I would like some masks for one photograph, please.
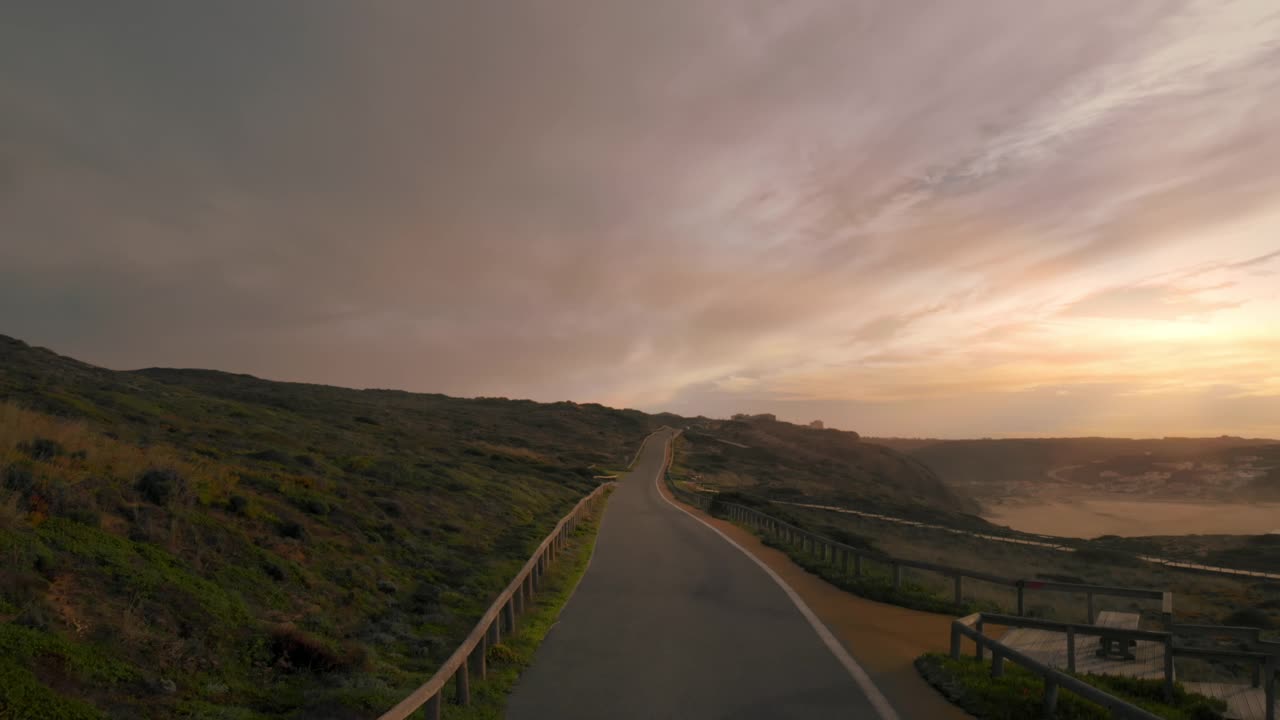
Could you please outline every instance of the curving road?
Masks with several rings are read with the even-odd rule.
[[[632,471],[622,478],[607,507],[590,568],[510,697],[507,716],[515,720],[567,719],[754,718],[866,718],[870,720],[897,720],[864,674],[861,684],[854,678],[861,672],[834,639],[824,640],[782,587],[759,565],[718,533],[664,500],[655,484],[672,433],[664,430],[647,441]]]

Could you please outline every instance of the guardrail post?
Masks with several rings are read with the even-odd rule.
[[[486,634],[477,645],[469,657],[469,662],[471,666],[471,670],[481,682],[487,678],[487,670],[486,655],[488,647],[488,636]]]
[[[471,700],[470,693],[468,664],[464,662],[458,668],[455,674],[456,692],[455,703],[459,705],[469,705]]]
[[[1173,637],[1171,633],[1165,640],[1164,647],[1164,652],[1163,675],[1164,685],[1163,689],[1165,702],[1172,702],[1174,693],[1174,658]]]
[[[1017,615],[1021,617],[1025,615],[1024,608],[1024,580],[1018,580],[1016,584],[1017,594]]]
[[[441,697],[439,692],[427,700],[423,707],[423,714],[426,720],[440,720],[441,716]]]
[[[983,641],[975,639],[975,657],[978,661],[982,661],[984,657],[984,648]],[[979,617],[974,626],[979,635],[984,635],[983,630],[984,623],[981,617]]]
[[[1266,678],[1265,687],[1266,720],[1276,720],[1276,713],[1275,709],[1276,701],[1276,656],[1270,656],[1266,661],[1265,674]]]
[[[1055,718],[1058,695],[1058,684],[1056,679],[1046,676],[1045,681],[1045,689],[1043,703],[1043,716],[1047,719]]]
[[[1004,658],[998,649],[993,647],[992,652],[992,657],[991,678],[999,678],[1003,676],[1004,672]]]
[[[954,602],[956,606],[961,606],[963,602],[963,585],[962,580],[963,576],[957,573],[954,577]]]
[[[1069,672],[1074,673],[1076,669],[1075,632],[1073,627],[1068,627],[1067,632],[1067,668]]]

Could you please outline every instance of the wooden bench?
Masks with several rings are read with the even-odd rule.
[[[1121,636],[1102,634],[1099,639],[1099,647],[1096,653],[1097,657],[1125,660],[1134,660],[1135,656],[1131,649],[1136,646],[1136,640],[1125,639]],[[1114,628],[1124,630],[1138,630],[1140,618],[1139,614],[1114,611],[1103,611],[1098,614],[1095,625],[1102,627]]]

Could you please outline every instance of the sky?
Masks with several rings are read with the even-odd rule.
[[[1234,435],[1280,437],[1280,6],[1272,0],[877,1],[865,0],[521,0],[460,2],[16,0],[0,25],[0,332],[109,368],[210,367],[275,379],[456,394],[564,399],[716,417],[760,411],[881,436]]]

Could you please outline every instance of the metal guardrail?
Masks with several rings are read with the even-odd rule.
[[[864,561],[870,560],[890,566],[894,588],[902,587],[902,568],[912,568],[934,572],[952,579],[954,590],[953,600],[956,606],[963,606],[963,585],[966,578],[1014,588],[1017,594],[1017,615],[1024,616],[1026,591],[1061,592],[1086,595],[1086,622],[1091,622],[1095,616],[1094,601],[1096,595],[1160,601],[1166,626],[1172,622],[1173,596],[1170,591],[1010,578],[968,569],[900,558],[848,545],[802,529],[754,509],[732,503],[716,502],[710,496],[681,490],[676,496],[696,496],[691,503],[706,508],[712,505],[725,511],[730,519],[768,532],[809,552],[823,561],[837,565],[847,574],[851,565],[855,575],[862,575]]]
[[[473,675],[482,681],[486,674],[487,649],[515,630],[518,618],[526,612],[549,566],[560,554],[585,513],[598,507],[610,482],[600,486],[576,505],[544,540],[511,582],[497,597],[469,635],[428,681],[391,709],[379,716],[379,720],[402,720],[422,708],[428,720],[439,720],[444,690],[451,680],[456,684],[455,703],[468,706],[471,701],[470,683]]]
[[[975,642],[975,657],[981,662],[985,650],[990,650],[992,658],[992,678],[1003,675],[1003,661],[1008,659],[1045,679],[1044,706],[1046,717],[1051,717],[1057,701],[1057,690],[1061,687],[1109,709],[1116,718],[1138,718],[1144,720],[1158,717],[1082,681],[1070,674],[1075,671],[1075,638],[1080,635],[1112,638],[1122,642],[1142,640],[1160,643],[1164,648],[1163,677],[1165,699],[1170,701],[1174,695],[1175,657],[1224,660],[1250,663],[1253,667],[1253,688],[1265,684],[1266,720],[1275,720],[1276,673],[1280,666],[1280,654],[1212,648],[1193,648],[1174,645],[1174,636],[1194,627],[1208,635],[1210,631],[1253,631],[1251,628],[1175,625],[1173,632],[1151,631],[1066,623],[990,613],[976,613],[953,621],[951,629],[950,654],[953,659],[961,658],[961,637],[968,637]],[[1067,673],[1037,661],[984,634],[984,628],[989,625],[1046,630],[1065,633],[1067,641]]]

